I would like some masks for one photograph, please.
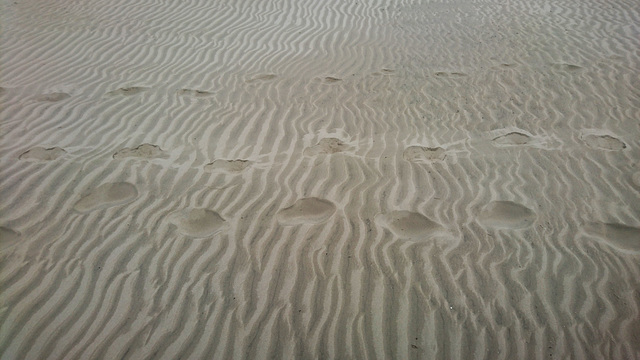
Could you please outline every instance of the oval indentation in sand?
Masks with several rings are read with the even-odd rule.
[[[187,236],[199,238],[210,237],[222,229],[225,224],[225,219],[220,216],[217,212],[207,209],[198,208],[200,209],[189,209],[173,213],[171,217],[171,221],[178,229],[180,233]]]
[[[460,72],[436,72],[435,75],[437,77],[464,77],[468,76],[464,73]]]
[[[426,163],[438,160],[444,160],[446,156],[445,149],[439,147],[435,147],[409,146],[404,150],[403,154],[403,158],[407,161],[415,163]]]
[[[40,95],[35,98],[36,101],[51,102],[56,102],[64,100],[70,97],[70,95],[66,93],[62,92],[54,92],[56,93],[52,93]]]
[[[497,137],[492,140],[499,145],[524,145],[528,143],[530,139],[528,135],[518,132],[513,132]]]
[[[395,211],[385,214],[378,215],[376,219],[380,224],[388,229],[394,234],[400,238],[409,239],[424,239],[436,235],[445,233],[444,227],[425,216],[419,213],[402,210],[400,211]]]
[[[330,201],[314,197],[298,199],[292,206],[282,209],[277,214],[277,218],[280,223],[284,225],[315,224],[319,224],[328,220],[336,211],[336,206]]]
[[[178,95],[180,95],[184,96],[200,98],[209,97],[215,95],[211,92],[202,90],[192,89],[181,89],[177,91]]]
[[[640,188],[640,171],[633,173],[631,180],[634,185],[639,188]]]
[[[125,87],[114,90],[107,93],[107,95],[109,95],[122,96],[120,95],[126,96],[137,95],[149,89],[146,87],[132,86],[134,87]]]
[[[613,151],[617,151],[622,150],[626,148],[626,144],[621,140],[615,137],[608,135],[590,134],[583,136],[583,140],[588,146],[593,148],[606,150]]]
[[[35,161],[49,161],[57,159],[61,157],[66,154],[65,150],[59,147],[46,148],[40,147],[34,147],[21,154],[19,157],[20,160]]]
[[[251,165],[251,161],[240,159],[232,160],[228,160],[218,159],[206,165],[205,166],[205,171],[221,171],[229,173],[238,173],[242,171]]]
[[[564,63],[554,63],[550,65],[552,66],[552,67],[558,70],[569,72],[575,72],[583,69],[582,68],[582,67],[577,65]]]
[[[2,248],[10,246],[16,242],[20,237],[21,236],[20,232],[18,232],[12,229],[6,227],[0,226],[0,244]]]
[[[533,224],[537,217],[534,211],[523,205],[509,201],[494,201],[485,206],[479,214],[478,219],[481,224],[488,227],[510,229],[516,229],[525,228]]]
[[[146,143],[133,148],[124,148],[120,150],[113,154],[113,159],[119,159],[132,157],[139,158],[149,159],[154,158],[161,158],[166,157],[163,150],[159,146],[151,144]]]
[[[640,252],[640,228],[624,225],[625,224],[609,223],[593,222],[585,225],[585,231],[589,234],[595,236],[604,240],[608,243],[620,249],[636,252]]]
[[[305,149],[303,153],[306,156],[315,156],[323,154],[333,154],[345,151],[350,147],[339,139],[335,138],[324,138],[319,141],[317,145],[312,146]]]
[[[136,186],[127,182],[117,182],[113,183],[108,183],[101,185],[82,196],[80,200],[75,204],[74,209],[79,212],[84,213],[98,209],[119,205],[131,202],[137,197],[138,193]]]
[[[323,78],[323,82],[331,84],[335,83],[343,81],[342,80],[342,79],[334,77],[328,76]]]

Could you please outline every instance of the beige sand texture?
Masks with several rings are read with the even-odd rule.
[[[0,83],[0,359],[640,359],[640,7],[637,0],[461,0],[385,1],[309,0],[58,1],[6,0],[1,4]]]

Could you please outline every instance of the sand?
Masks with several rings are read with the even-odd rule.
[[[636,0],[491,1],[291,1],[14,1],[2,1],[0,58],[0,359],[640,359],[640,8]]]

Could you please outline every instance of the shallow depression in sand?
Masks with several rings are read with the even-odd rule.
[[[409,146],[404,150],[403,154],[403,158],[407,161],[417,163],[425,163],[438,160],[444,160],[446,156],[444,149],[440,147],[436,147],[430,148],[431,147],[413,146]]]
[[[124,87],[108,92],[107,95],[114,96],[127,96],[136,95],[141,93],[149,89],[148,87],[134,86],[130,87]]]
[[[336,211],[336,206],[330,201],[314,197],[298,199],[293,205],[280,210],[277,215],[277,219],[281,224],[286,225],[313,224],[319,224],[328,220]]]
[[[324,138],[319,141],[316,145],[306,148],[303,153],[306,156],[314,156],[324,154],[324,155],[333,154],[345,151],[350,147],[339,139],[335,138]]]
[[[218,159],[206,165],[205,166],[205,171],[220,171],[230,173],[237,173],[241,172],[252,164],[250,161],[241,159],[231,160]]]
[[[631,180],[633,184],[634,185],[639,188],[640,188],[640,171],[637,172],[632,175],[632,176]]]
[[[126,182],[117,182],[113,183],[108,183],[101,185],[82,196],[80,200],[75,204],[74,208],[75,210],[83,213],[102,208],[104,208],[127,203],[132,201],[137,197],[138,193],[137,188],[133,184]]]
[[[70,97],[70,95],[66,93],[62,92],[56,92],[54,93],[44,94],[36,97],[35,99],[36,101],[51,102],[56,102],[64,100]]]
[[[444,233],[445,229],[439,224],[433,221],[427,217],[419,213],[401,210],[379,215],[376,218],[379,224],[387,228],[398,237],[408,239],[424,239],[436,235]]]
[[[513,132],[494,138],[493,140],[496,144],[503,145],[524,145],[528,143],[530,139],[528,135],[518,132]]]
[[[151,144],[146,143],[138,146],[134,148],[124,148],[120,150],[113,154],[113,159],[131,158],[129,157],[138,158],[150,159],[155,158],[161,158],[166,157],[165,153],[159,146]]]
[[[625,224],[609,223],[593,222],[585,225],[585,231],[591,235],[602,239],[611,245],[620,249],[635,252],[640,252],[640,228],[624,225]]]
[[[207,209],[197,208],[199,209],[188,209],[176,212],[171,215],[171,223],[175,225],[180,233],[187,236],[199,238],[210,237],[222,229],[225,224],[225,219],[220,216],[217,212]]]
[[[21,235],[19,232],[9,228],[0,226],[0,249],[3,249],[9,247],[17,242]]]
[[[535,221],[537,217],[534,211],[520,204],[509,201],[494,201],[485,206],[480,212],[478,216],[478,221],[483,225],[488,227],[510,229],[516,229],[525,228],[529,226]]]
[[[40,147],[34,147],[21,154],[19,157],[20,160],[35,161],[49,161],[57,159],[61,157],[66,154],[65,150],[59,147],[46,148]]]
[[[615,137],[608,135],[602,135],[591,134],[583,136],[583,139],[588,146],[593,148],[606,150],[613,151],[617,151],[622,150],[626,148],[626,144],[621,140]]]
[[[210,97],[214,95],[214,93],[208,91],[195,89],[181,89],[177,91],[177,94],[180,95],[189,97],[202,98]]]

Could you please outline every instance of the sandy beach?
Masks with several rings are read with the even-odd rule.
[[[0,8],[0,359],[640,359],[640,7],[637,0],[346,1],[340,0],[121,1],[117,0],[58,1],[4,0]]]

